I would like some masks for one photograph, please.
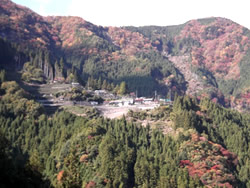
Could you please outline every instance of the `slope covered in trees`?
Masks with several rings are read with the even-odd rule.
[[[201,97],[206,96],[224,105],[240,110],[249,108],[249,39],[249,30],[229,20],[222,18],[210,18],[190,21],[182,25],[162,27],[155,26],[139,27],[109,27],[97,26],[78,17],[43,17],[33,12],[29,9],[13,3],[9,0],[3,0],[0,6],[0,26],[0,37],[10,43],[15,43],[18,54],[14,53],[13,64],[20,70],[26,62],[30,62],[31,68],[26,69],[40,68],[48,80],[69,81],[72,75],[77,75],[77,79],[86,84],[88,78],[92,76],[96,79],[101,78],[118,85],[123,81],[127,82],[129,91],[137,90],[139,95],[152,95],[154,90],[158,90],[158,93],[165,95],[171,91],[175,91]],[[22,77],[27,81],[44,82],[44,78],[38,75],[42,72],[37,70],[37,77],[32,78],[28,72]]]
[[[0,106],[1,138],[4,142],[1,142],[1,154],[3,158],[1,169],[7,169],[6,164],[10,167],[9,171],[1,171],[1,177],[6,177],[5,181],[1,181],[2,186],[9,186],[13,182],[21,181],[26,185],[37,187],[37,185],[59,187],[88,187],[92,186],[99,187],[200,187],[204,186],[249,187],[249,152],[250,118],[235,111],[226,109],[206,99],[198,102],[188,97],[176,97],[173,108],[162,108],[153,119],[167,118],[171,120],[174,133],[165,135],[156,127],[147,126],[145,127],[124,118],[117,120],[111,120],[96,116],[78,117],[65,111],[60,111],[50,117],[44,114],[41,106],[30,99],[28,94],[13,82],[3,82],[1,86],[1,102]],[[21,173],[28,173],[32,181],[27,180]],[[6,146],[5,141],[11,144]]]
[[[184,75],[187,83],[187,93],[194,95],[205,95],[223,104],[227,103],[233,107],[239,109],[242,107],[247,108],[249,101],[248,97],[249,77],[244,70],[249,70],[249,61],[247,60],[249,56],[249,30],[225,18],[206,18],[208,19],[192,20],[182,25],[176,26],[159,27],[155,26],[139,27],[140,28],[130,27],[125,27],[133,32],[138,32],[151,39],[152,43],[156,45],[157,49],[161,51],[163,55],[168,56]],[[203,89],[197,91],[197,86]],[[226,99],[222,98],[222,94]],[[189,71],[188,75],[185,75]]]
[[[133,27],[117,28],[96,26],[80,18],[72,17],[42,17],[24,7],[15,4],[8,0],[2,0],[0,6],[0,170],[0,187],[9,187],[18,184],[24,187],[186,187],[250,187],[250,121],[249,114],[242,114],[236,111],[222,107],[217,102],[240,109],[249,105],[249,31],[242,27],[226,19],[218,18],[194,20],[180,26],[162,27],[153,26],[137,28]],[[169,91],[181,94],[192,90],[192,79],[197,79],[196,86],[200,81],[206,90],[202,93],[194,93],[197,97],[175,97],[173,106],[161,107],[153,111],[130,112],[128,117],[117,120],[104,119],[94,111],[89,110],[85,117],[77,116],[61,109],[51,116],[46,115],[42,106],[33,100],[33,96],[18,85],[24,81],[32,83],[44,83],[49,80],[64,82],[78,81],[94,89],[102,89],[113,90],[119,94],[137,90],[140,95],[151,95],[155,89],[165,96]],[[86,98],[85,94],[75,90],[75,97]],[[194,75],[185,80],[187,76],[182,72],[186,69]],[[150,120],[148,125],[142,127],[142,120]],[[171,131],[162,132],[162,124]],[[180,66],[185,59],[185,67]]]

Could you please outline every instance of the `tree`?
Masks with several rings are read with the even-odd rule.
[[[4,82],[5,80],[6,82],[6,74],[5,70],[1,70],[0,73],[0,83]]]
[[[65,77],[64,68],[65,68],[64,63],[65,65],[63,58],[61,58],[59,63],[61,72],[63,76],[64,77]]]
[[[65,167],[64,174],[62,180],[63,185],[66,187],[81,187],[82,181],[80,175],[80,165],[79,158],[77,154],[77,150],[73,148],[71,148],[71,150],[69,154],[68,154],[64,160]]]
[[[121,83],[119,89],[118,94],[123,95],[125,95],[127,92],[127,86],[125,81],[124,81],[122,82]]]
[[[102,89],[102,80],[100,76],[97,83],[97,89]]]
[[[102,84],[102,89],[105,89],[103,90],[107,89],[108,85],[107,81],[105,79]]]
[[[32,153],[29,159],[29,164],[32,171],[38,173],[42,173],[43,169],[44,169],[43,165],[39,156],[39,154],[37,150],[36,150],[33,152]]]
[[[113,91],[116,95],[117,94],[119,93],[119,89],[120,89],[119,85],[116,85],[116,87],[114,87]]]

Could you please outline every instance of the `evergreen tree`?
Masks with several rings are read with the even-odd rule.
[[[110,90],[108,87],[108,84],[106,80],[104,80],[102,84],[102,87],[100,87],[104,90],[107,90],[105,89]]]
[[[42,173],[44,168],[44,164],[43,166],[41,159],[40,160],[40,156],[37,150],[33,151],[29,159],[29,163],[30,167],[31,168],[33,172],[40,173]]]
[[[102,80],[100,76],[97,82],[97,89],[100,89],[98,90],[102,89]]]
[[[60,69],[63,77],[65,77],[65,71],[64,73],[65,67],[65,65],[64,60],[61,56],[59,64],[60,65]]]
[[[62,181],[63,180],[62,184],[66,187],[70,187],[74,188],[81,187],[82,181],[80,174],[80,166],[79,159],[77,154],[77,150],[73,148],[72,148],[70,152],[66,158],[64,160],[64,164],[65,164],[64,168],[65,168],[63,177]]]
[[[125,95],[127,92],[127,86],[125,81],[124,81],[122,82],[121,83],[119,89],[118,94],[123,95]]]
[[[0,84],[6,81],[6,74],[5,70],[1,70],[0,73]]]
[[[119,93],[120,86],[118,85],[117,84],[113,91],[116,95],[117,94]]]

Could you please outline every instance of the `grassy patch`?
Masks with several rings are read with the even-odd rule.
[[[67,111],[74,114],[79,116],[83,116],[90,117],[90,118],[98,116],[99,113],[98,112],[95,108],[88,106],[63,106],[62,108]]]

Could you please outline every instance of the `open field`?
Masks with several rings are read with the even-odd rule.
[[[65,91],[70,89],[73,86],[70,84],[42,84],[44,85],[40,85],[38,89],[39,93],[47,95],[54,94],[60,92],[65,92]]]
[[[154,104],[150,105],[146,105],[142,104],[143,105],[137,105],[119,106],[114,106],[104,105],[94,106],[100,113],[102,115],[107,118],[108,118],[112,119],[121,117],[129,112],[129,110],[138,111],[144,109],[142,110],[148,109],[152,109],[158,106]]]
[[[103,106],[95,106],[95,107],[100,113],[102,115],[107,118],[108,118],[112,119],[122,117],[122,116],[127,114],[129,110],[136,110],[138,109],[134,106],[116,107],[111,106],[107,106],[101,105]]]

